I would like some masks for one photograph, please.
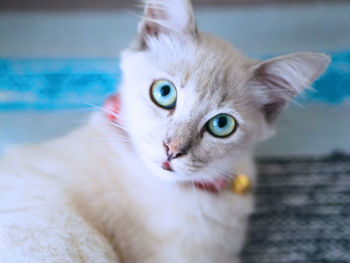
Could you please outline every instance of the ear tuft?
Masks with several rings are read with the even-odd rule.
[[[196,36],[197,32],[192,5],[190,0],[145,0],[144,2],[145,4],[144,15],[142,20],[139,25],[139,37],[144,43],[148,37],[156,37],[160,34],[165,34],[179,36],[181,37]]]
[[[252,81],[259,103],[267,121],[272,122],[278,114],[296,95],[301,93],[313,83],[325,70],[328,66],[331,58],[327,55],[319,53],[307,52],[303,52],[279,57],[260,62],[253,67],[253,74]]]

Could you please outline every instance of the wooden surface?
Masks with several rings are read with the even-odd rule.
[[[116,10],[124,8],[134,8],[139,1],[135,0],[58,0],[60,1],[52,0],[0,0],[0,10],[4,11],[19,10],[90,10]],[[255,5],[278,4],[312,3],[317,2],[350,2],[347,0],[193,0],[194,5],[198,7],[221,6],[248,6]]]

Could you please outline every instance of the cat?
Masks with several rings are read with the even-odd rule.
[[[262,61],[249,59],[224,40],[201,32],[197,29],[191,2],[186,0],[146,0],[144,15],[139,25],[137,38],[121,55],[122,81],[118,95],[110,98],[102,111],[93,114],[88,124],[63,137],[37,145],[29,145],[8,149],[6,154],[0,161],[0,262],[115,262],[132,263],[238,263],[240,252],[244,243],[249,214],[253,211],[254,197],[248,186],[243,192],[233,190],[233,179],[242,174],[253,188],[256,182],[255,168],[252,158],[253,146],[273,135],[273,123],[278,115],[296,95],[300,93],[322,74],[329,64],[330,58],[324,54],[308,52],[291,54]]]

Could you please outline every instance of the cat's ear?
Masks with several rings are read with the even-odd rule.
[[[173,35],[180,38],[187,37],[196,37],[197,31],[192,5],[190,0],[144,0],[145,5],[143,18],[139,25],[139,40],[144,42],[143,45],[147,45],[147,38],[152,37],[156,37],[163,34]]]
[[[268,123],[273,122],[282,109],[298,94],[303,92],[307,88],[325,71],[330,61],[330,57],[327,55],[319,53],[307,52],[297,53],[266,60],[258,63],[253,66],[253,73],[250,84],[256,99]]]

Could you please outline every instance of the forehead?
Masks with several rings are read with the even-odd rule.
[[[185,94],[186,98],[199,103],[194,103],[194,107],[202,108],[204,102],[210,102],[211,105],[224,106],[231,103],[236,100],[241,96],[240,87],[244,81],[246,74],[246,61],[240,57],[238,53],[226,44],[216,43],[213,41],[203,41],[197,42],[189,41],[181,43],[173,39],[166,37],[153,40],[150,50],[147,56],[156,71],[170,77],[174,82],[179,94]]]
[[[235,60],[233,56],[228,52],[223,52],[218,48],[214,48],[194,43],[190,43],[180,46],[176,43],[166,42],[166,45],[159,41],[156,46],[150,50],[147,56],[154,70],[153,78],[167,78],[173,82],[177,90],[178,94],[177,102],[175,111],[171,113],[171,117],[172,123],[186,123],[194,127],[202,127],[204,123],[217,114],[222,113],[227,113],[232,115],[240,121],[240,116],[245,114],[243,110],[241,114],[240,96],[241,92],[239,86],[244,75],[244,68],[240,60]]]

